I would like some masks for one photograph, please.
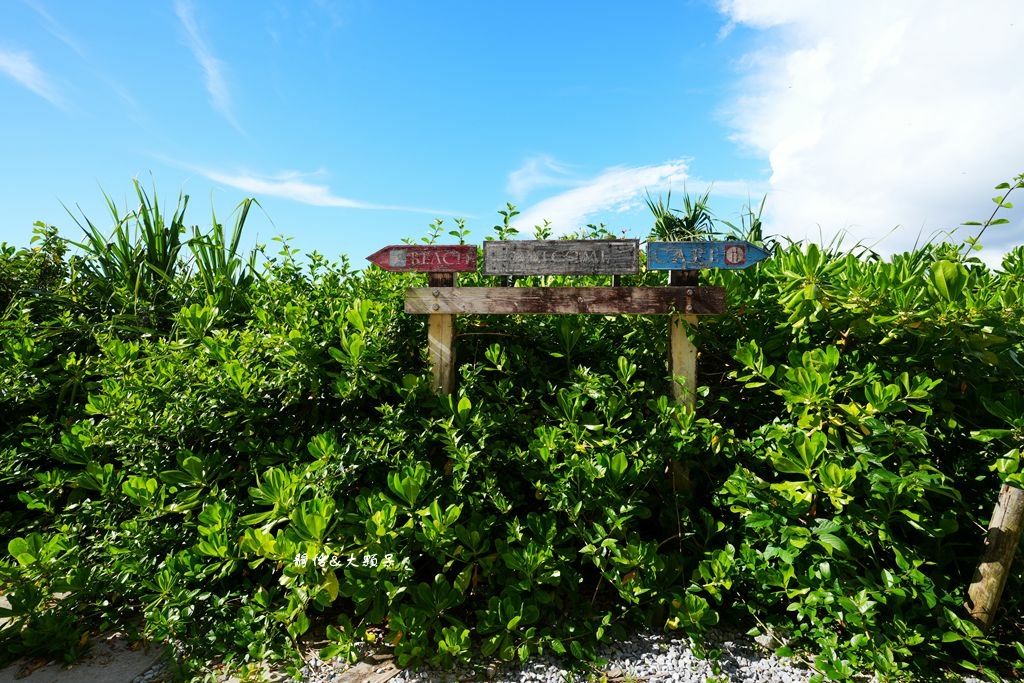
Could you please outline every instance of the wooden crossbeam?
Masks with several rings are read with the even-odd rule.
[[[682,286],[674,287],[444,287],[411,288],[406,291],[405,312],[413,314],[599,314],[603,315],[626,314],[667,314],[676,312],[688,315],[707,315],[725,313],[725,289],[720,287]]]

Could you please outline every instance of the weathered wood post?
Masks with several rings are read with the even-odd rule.
[[[697,326],[698,318],[693,313],[691,304],[689,310],[672,312],[669,316],[669,365],[672,395],[676,402],[691,408],[695,406],[697,383],[697,349],[688,336],[685,323],[693,326]],[[687,300],[691,300],[698,284],[699,278],[699,271],[670,270],[669,275],[669,286],[689,288],[690,293]]]
[[[451,395],[455,387],[455,378],[454,315],[446,313],[430,313],[428,319],[428,355],[432,370],[432,388],[435,393],[441,395]],[[428,285],[436,299],[440,297],[440,288],[451,288],[455,286],[457,273],[430,273],[428,277]],[[439,304],[435,304],[435,311],[440,308]]]
[[[969,588],[967,607],[971,620],[985,632],[992,625],[1014,558],[1024,525],[1024,490],[1004,483],[994,509],[987,534],[985,548]]]

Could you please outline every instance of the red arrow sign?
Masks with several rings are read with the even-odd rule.
[[[476,270],[477,249],[475,245],[390,245],[379,250],[366,259],[387,271],[440,273],[447,272],[463,272]]]

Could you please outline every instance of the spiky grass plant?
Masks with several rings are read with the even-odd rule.
[[[104,196],[114,226],[108,235],[82,213],[81,219],[65,207],[84,234],[83,242],[67,241],[83,251],[84,257],[76,261],[96,296],[115,312],[139,315],[146,309],[158,308],[167,300],[170,289],[174,287],[182,245],[181,236],[185,229],[183,218],[189,197],[180,193],[176,208],[169,218],[162,211],[156,196],[151,200],[137,179],[132,180],[139,203],[137,208],[122,216],[115,202],[104,191]]]
[[[216,213],[211,210],[212,226],[209,234],[202,234],[197,226],[192,226],[193,237],[186,242],[193,256],[196,271],[194,281],[207,300],[222,311],[245,309],[245,293],[257,277],[256,260],[256,249],[250,250],[248,257],[243,257],[240,247],[242,233],[249,211],[253,204],[260,206],[256,199],[246,198],[234,210],[235,218],[230,240],[226,239],[224,227],[217,219]]]
[[[86,216],[68,212],[84,234],[81,241],[65,240],[82,251],[75,263],[90,290],[88,299],[99,303],[105,314],[115,315],[120,323],[142,328],[160,328],[184,304],[195,298],[224,312],[246,310],[246,294],[258,275],[256,264],[257,249],[251,249],[246,256],[241,247],[242,233],[251,207],[260,203],[248,197],[236,207],[230,235],[212,210],[212,225],[208,233],[193,224],[190,237],[183,241],[186,232],[185,213],[190,197],[180,192],[175,209],[169,214],[163,210],[155,195],[151,199],[136,178],[133,183],[138,202],[137,207],[123,214],[108,194],[103,194],[114,226],[106,233]]]
[[[656,220],[649,237],[651,241],[683,241],[709,239],[714,233],[714,218],[709,206],[710,188],[702,195],[690,195],[684,190],[681,209],[671,208],[671,190],[663,201],[660,196],[656,201],[648,194],[645,201]]]

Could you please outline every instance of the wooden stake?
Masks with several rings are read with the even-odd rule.
[[[672,380],[672,394],[677,403],[683,404],[693,408],[695,404],[695,400],[697,385],[697,348],[688,337],[684,321],[695,326],[698,319],[696,315],[687,315],[673,312],[670,316],[670,372]],[[684,380],[684,384],[680,384],[680,379]]]
[[[678,288],[686,294],[683,311],[669,314],[669,365],[672,395],[676,402],[694,409],[697,385],[697,348],[688,337],[684,321],[696,327],[697,321],[693,301],[698,290],[699,273],[695,271],[670,270],[669,275],[669,288]]]
[[[431,313],[428,317],[428,353],[432,370],[432,387],[435,394],[453,394],[455,385],[454,314]],[[456,273],[429,273],[429,287],[438,291],[445,287],[450,288],[456,285]]]
[[[985,632],[992,625],[1013,561],[1024,523],[1024,490],[1004,484],[993,512],[987,535],[985,549],[969,588],[967,608],[972,621]]]

